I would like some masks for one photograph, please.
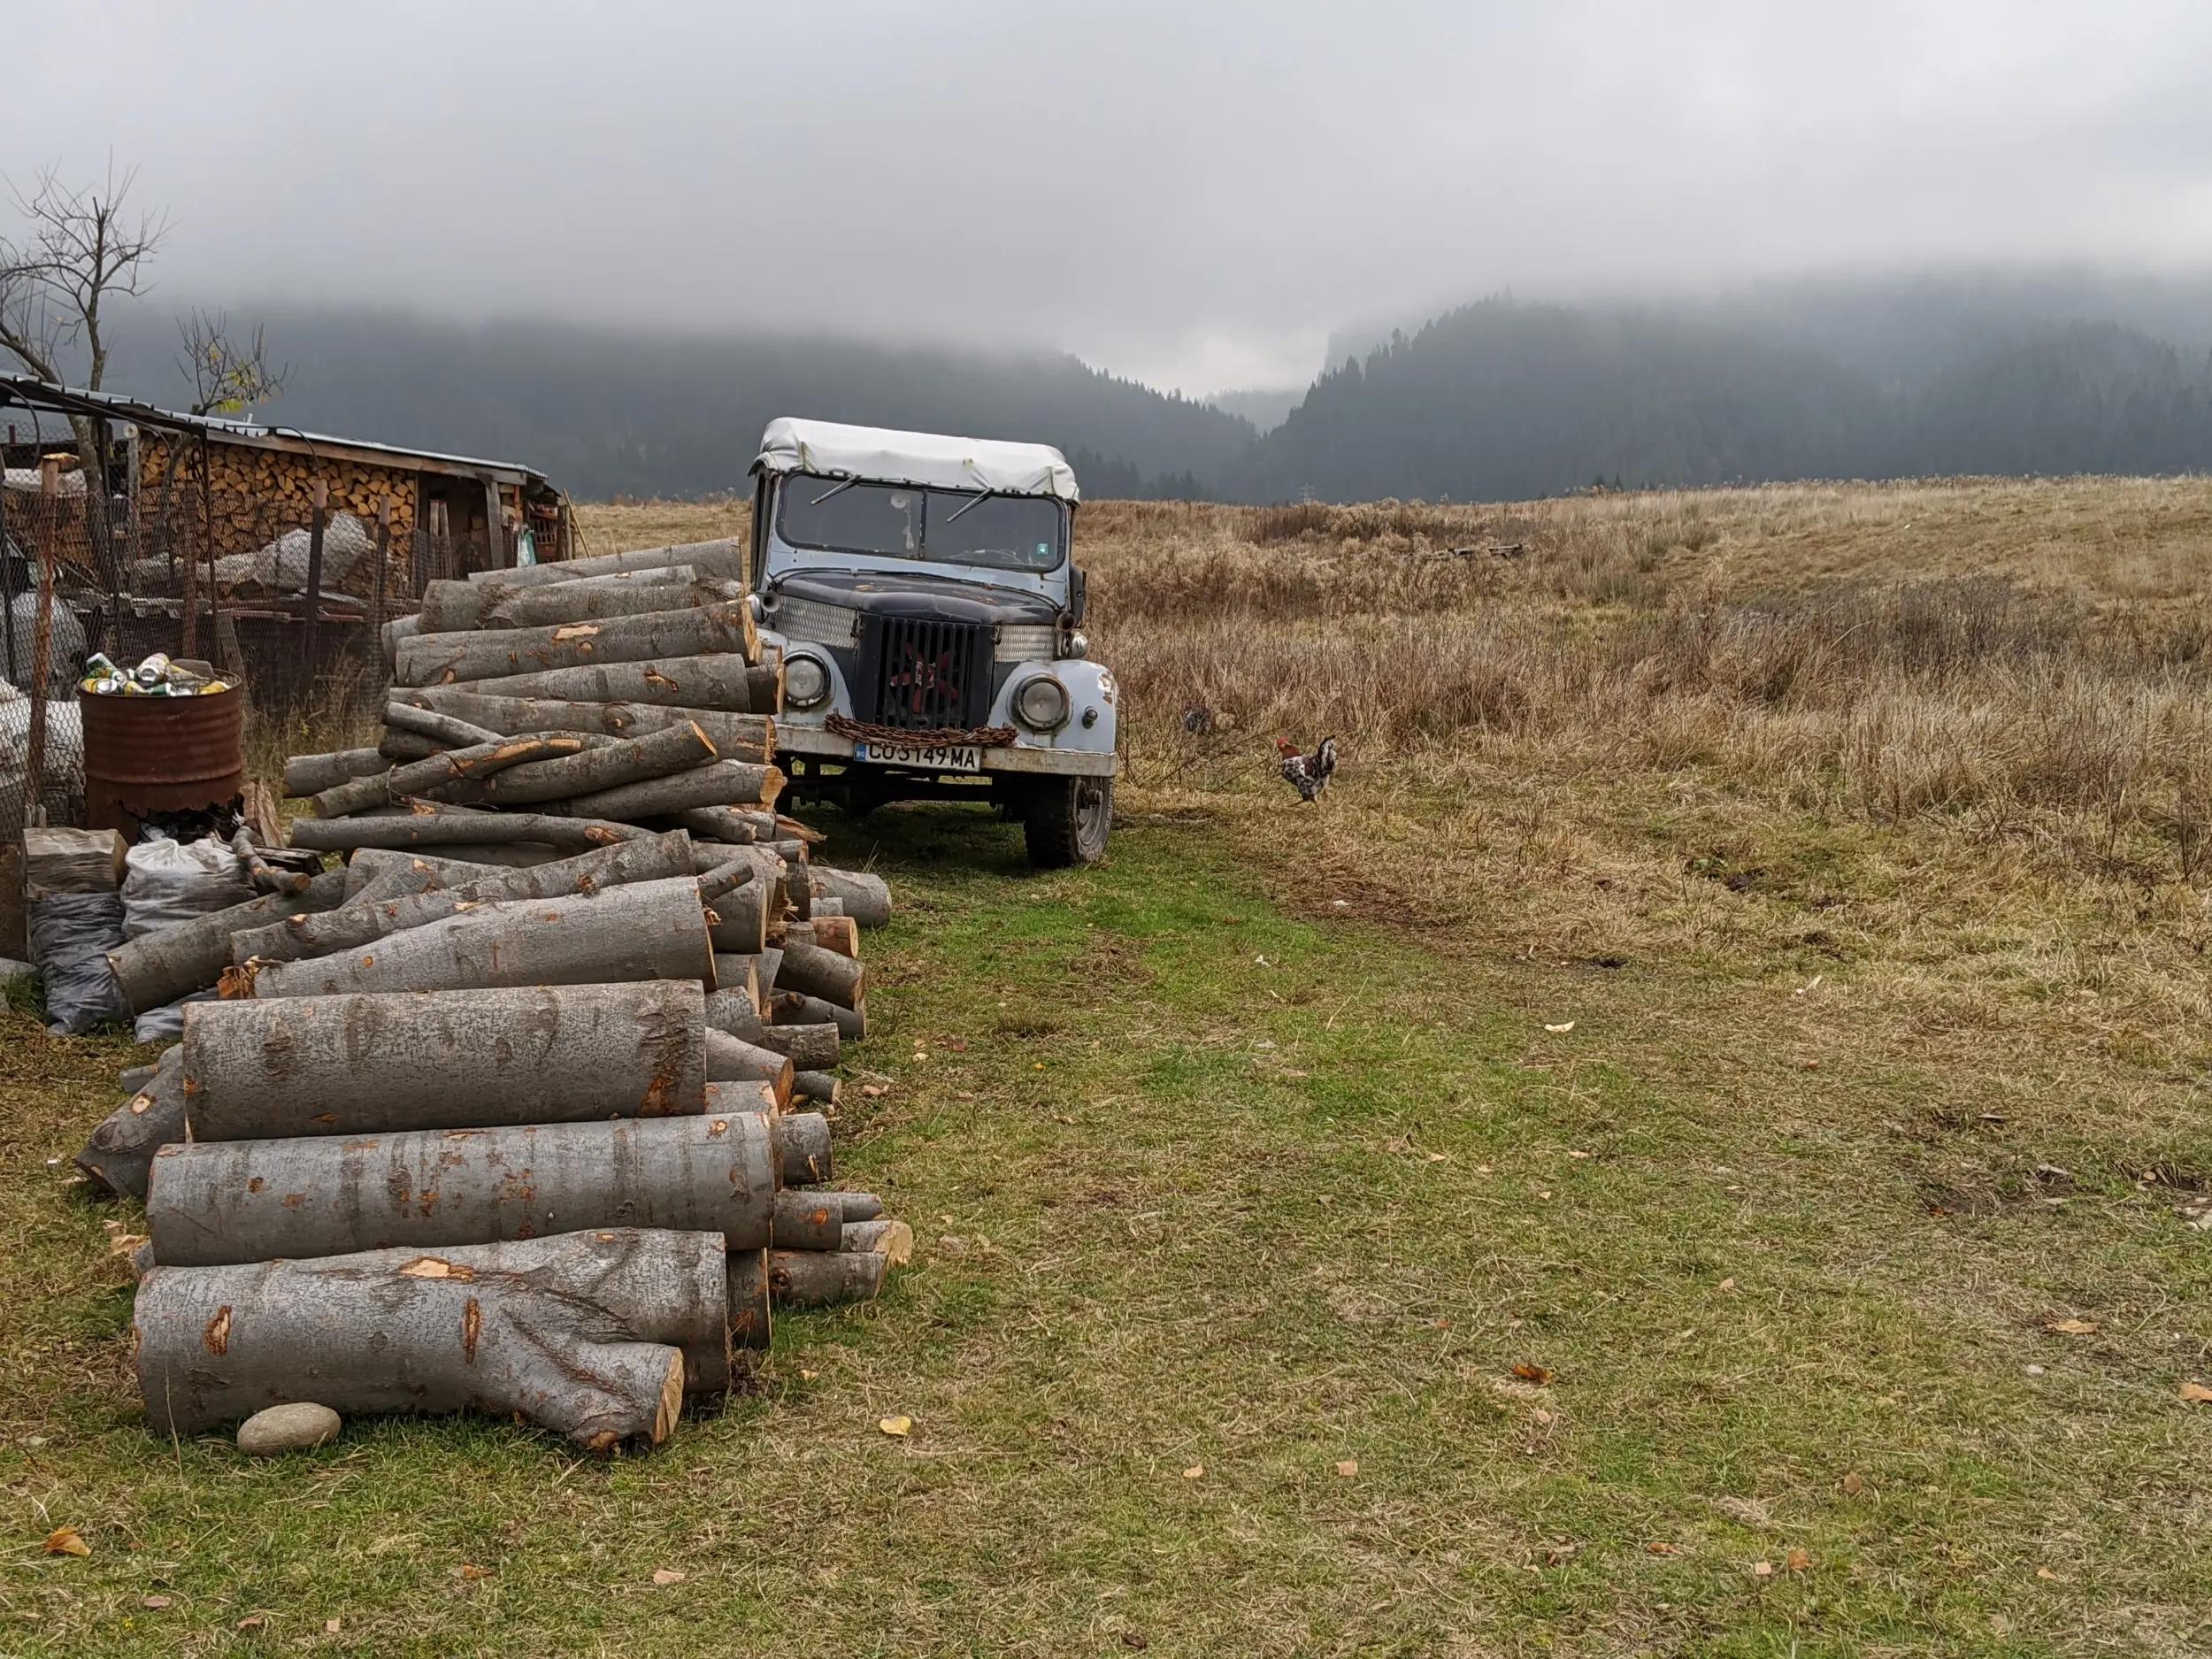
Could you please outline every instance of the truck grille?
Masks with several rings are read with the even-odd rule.
[[[860,718],[887,726],[911,729],[969,729],[981,725],[988,718],[992,695],[993,629],[987,625],[869,615],[862,620],[856,694]]]

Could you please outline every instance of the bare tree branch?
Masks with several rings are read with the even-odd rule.
[[[195,396],[190,412],[196,415],[240,413],[280,396],[289,372],[288,365],[273,366],[268,360],[263,327],[257,324],[250,337],[233,336],[227,312],[196,310],[177,323],[183,349],[177,363],[194,382]]]
[[[110,352],[104,307],[113,299],[142,296],[150,286],[145,272],[171,227],[165,215],[135,211],[128,204],[136,171],[117,173],[111,161],[103,181],[78,188],[63,182],[56,167],[43,168],[28,188],[6,185],[25,227],[18,238],[0,238],[0,346],[42,380],[59,382],[62,349],[81,347],[85,356],[84,386],[96,391],[103,384]]]

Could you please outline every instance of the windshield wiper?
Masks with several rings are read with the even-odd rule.
[[[856,476],[843,480],[833,486],[832,489],[810,502],[809,506],[819,506],[837,495],[854,487],[861,481]]]
[[[948,517],[945,522],[949,524],[955,522],[961,517],[974,507],[1001,493],[995,490],[987,490],[976,495],[972,499]]]

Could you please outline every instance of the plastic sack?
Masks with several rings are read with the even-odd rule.
[[[27,932],[33,958],[43,976],[46,1006],[54,1034],[81,1035],[104,1024],[127,1021],[131,1015],[107,964],[107,953],[123,943],[124,902],[116,893],[55,895],[33,902],[27,907]]]
[[[181,1038],[186,1007],[188,1003],[218,999],[220,992],[212,988],[189,995],[173,1002],[149,1009],[137,1016],[134,1024],[134,1039],[142,1044],[157,1041],[174,1042]]]
[[[165,839],[144,841],[127,850],[122,892],[125,937],[134,939],[255,898],[240,858],[226,844],[210,836],[185,845]]]

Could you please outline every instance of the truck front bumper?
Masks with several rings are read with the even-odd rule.
[[[1115,777],[1120,769],[1119,757],[1113,753],[1015,746],[983,747],[981,756],[984,773],[1068,776]],[[777,750],[833,762],[865,765],[872,763],[853,761],[854,741],[818,726],[800,726],[779,718],[775,733]]]

